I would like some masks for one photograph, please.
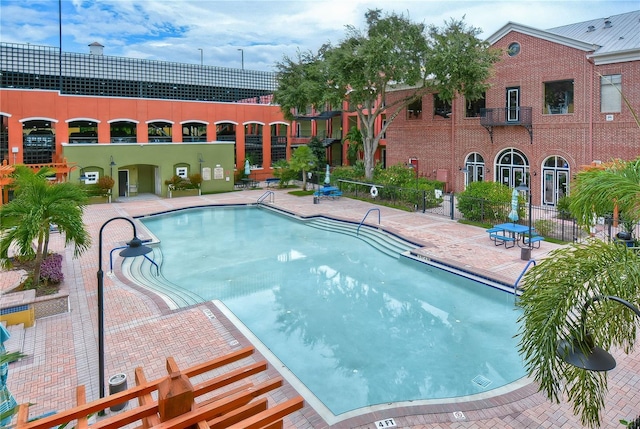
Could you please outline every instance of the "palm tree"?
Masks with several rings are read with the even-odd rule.
[[[354,165],[359,158],[360,158],[360,154],[363,150],[363,137],[361,131],[357,127],[353,126],[349,130],[345,135],[342,142],[349,142],[347,154],[349,165]]]
[[[518,304],[522,309],[519,346],[528,372],[540,385],[540,389],[551,400],[558,403],[564,395],[573,405],[574,414],[579,415],[583,426],[599,427],[607,389],[607,373],[589,371],[569,365],[559,355],[558,347],[564,341],[586,353],[595,344],[604,348],[619,347],[627,353],[633,349],[638,327],[635,314],[607,297],[621,298],[636,307],[640,306],[640,259],[634,250],[616,243],[608,243],[594,238],[553,251],[545,260],[527,272],[523,279],[524,291]],[[582,227],[587,228],[592,224],[594,214],[611,213],[616,204],[627,219],[640,219],[640,158],[632,161],[615,161],[601,168],[589,168],[577,174],[572,190],[570,209]]]
[[[317,163],[317,159],[310,148],[307,146],[301,146],[296,149],[293,153],[290,160],[290,168],[297,172],[302,172],[302,179],[303,183],[302,187],[305,192],[306,190],[306,181],[307,177],[306,172],[312,170]]]
[[[79,186],[71,183],[49,183],[46,177],[52,171],[48,169],[42,169],[36,173],[24,166],[17,166],[13,175],[15,192],[14,200],[0,208],[0,230],[3,234],[0,240],[0,264],[6,268],[11,266],[9,251],[12,245],[16,246],[17,254],[22,257],[35,259],[32,277],[33,284],[37,285],[40,280],[40,269],[43,259],[48,253],[49,236],[52,225],[57,225],[58,229],[65,237],[65,244],[74,243],[74,256],[80,255],[90,245],[90,238],[82,219],[83,210],[87,200],[86,192]],[[32,247],[35,240],[36,248]]]

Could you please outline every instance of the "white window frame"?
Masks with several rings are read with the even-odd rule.
[[[99,179],[99,172],[95,171],[92,171],[88,172],[84,172],[84,174],[85,178],[84,183],[88,185],[91,184],[97,184],[97,183]]]
[[[188,167],[176,167],[176,176],[180,177],[185,179],[188,178]]]
[[[600,105],[601,113],[621,113],[622,101],[621,74],[613,74],[611,75],[602,75],[600,81],[600,97],[601,95]]]

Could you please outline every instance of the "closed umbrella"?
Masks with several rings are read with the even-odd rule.
[[[17,405],[17,404],[14,398],[7,388],[6,384],[8,373],[8,362],[0,363],[0,427],[7,427],[11,420],[12,412]],[[3,325],[0,325],[0,355],[4,356],[6,352],[4,345],[4,342],[9,339],[10,335]]]
[[[329,185],[330,183],[330,167],[327,163],[326,168],[326,170],[324,182],[325,185]]]
[[[518,212],[518,204],[519,192],[514,188],[512,192],[511,208],[511,212],[509,213],[508,218],[514,223],[519,219]]]
[[[247,176],[251,175],[250,174],[250,167],[249,160],[247,159],[245,160],[244,173]]]

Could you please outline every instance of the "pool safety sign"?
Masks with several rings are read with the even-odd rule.
[[[393,418],[388,418],[383,420],[377,421],[375,423],[375,427],[378,429],[397,427],[395,422]]]

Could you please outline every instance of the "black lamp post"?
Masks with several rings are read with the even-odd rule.
[[[522,181],[521,183],[516,189],[517,191],[522,192],[526,192],[528,195],[528,213],[529,211],[528,220],[528,243],[527,248],[521,248],[521,260],[529,260],[531,256],[532,242],[532,197],[530,188],[526,186]]]
[[[589,299],[582,308],[579,328],[581,331],[581,338],[572,338],[568,340],[561,340],[557,348],[557,355],[564,361],[576,367],[591,371],[609,371],[616,367],[616,361],[610,353],[598,346],[594,344],[593,339],[590,333],[586,331],[585,322],[587,310],[592,303],[603,300],[608,300],[617,302],[632,310],[636,316],[640,317],[640,310],[627,301],[615,296],[608,296],[598,295]]]
[[[113,167],[117,165],[116,164],[113,158],[113,156],[110,156],[110,177],[113,178]]]
[[[141,240],[137,237],[135,225],[131,219],[124,217],[115,217],[106,221],[99,230],[99,246],[97,279],[98,285],[98,335],[99,343],[98,347],[99,359],[99,390],[100,398],[105,398],[104,354],[104,274],[102,268],[102,234],[105,227],[111,222],[117,220],[125,220],[131,224],[133,231],[133,239],[127,243],[127,247],[118,254],[123,257],[134,257],[144,255],[152,251],[152,249],[144,245]],[[100,415],[104,415],[104,410],[102,410]]]

